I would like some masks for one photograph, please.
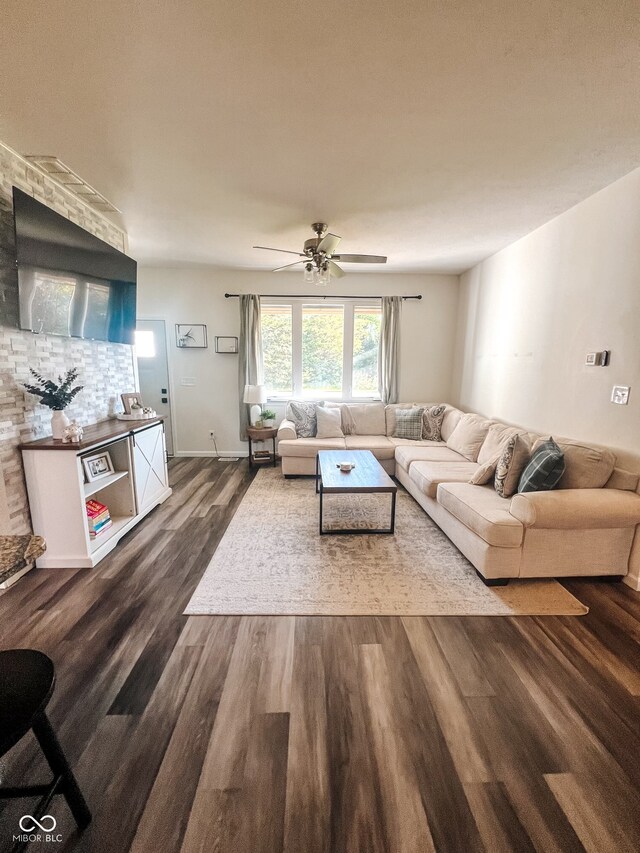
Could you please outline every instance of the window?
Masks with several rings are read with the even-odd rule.
[[[156,355],[156,351],[154,335],[153,331],[149,330],[143,330],[135,329],[134,338],[135,353],[137,358],[154,358]]]
[[[378,299],[367,304],[337,299],[330,301],[279,300],[266,298],[261,301],[263,354],[265,382],[270,398],[304,397],[312,399],[337,398],[378,398],[378,350],[380,331],[381,309]]]

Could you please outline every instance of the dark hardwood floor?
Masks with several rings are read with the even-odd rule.
[[[332,853],[516,851],[614,853],[640,850],[640,596],[621,584],[570,582],[567,586],[592,609],[582,618],[185,617],[181,614],[253,475],[243,463],[188,458],[171,464],[173,497],[149,516],[94,570],[35,570],[0,598],[1,647],[37,647],[52,656],[59,676],[49,713],[95,816],[92,825],[79,839],[64,803],[58,798],[51,808],[64,841],[32,846],[29,850],[157,853]],[[31,735],[3,759],[0,774],[5,785],[47,776]],[[30,803],[1,804],[0,849],[8,849],[19,818]]]

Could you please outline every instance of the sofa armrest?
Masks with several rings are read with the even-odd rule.
[[[598,488],[599,489],[570,489],[524,493],[515,495],[511,500],[510,513],[527,528],[562,529],[604,529],[633,527],[640,523],[640,495],[622,490]]]
[[[297,435],[295,425],[293,421],[285,419],[283,419],[279,426],[277,434],[277,441],[297,439]]]

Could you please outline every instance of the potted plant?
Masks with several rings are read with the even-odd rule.
[[[276,414],[273,410],[265,409],[262,413],[262,423],[265,428],[273,428],[275,424]]]
[[[58,384],[44,377],[31,367],[30,372],[36,380],[36,384],[24,384],[24,388],[30,393],[40,398],[40,402],[52,410],[51,425],[53,439],[63,440],[65,428],[69,426],[70,422],[64,411],[84,386],[71,387],[78,376],[78,370],[74,368],[69,369],[65,375],[64,379],[59,375]]]

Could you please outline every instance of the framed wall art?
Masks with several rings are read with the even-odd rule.
[[[238,337],[228,336],[215,336],[215,353],[232,354],[238,354]]]
[[[207,327],[203,324],[176,324],[176,345],[180,348],[207,348]]]

